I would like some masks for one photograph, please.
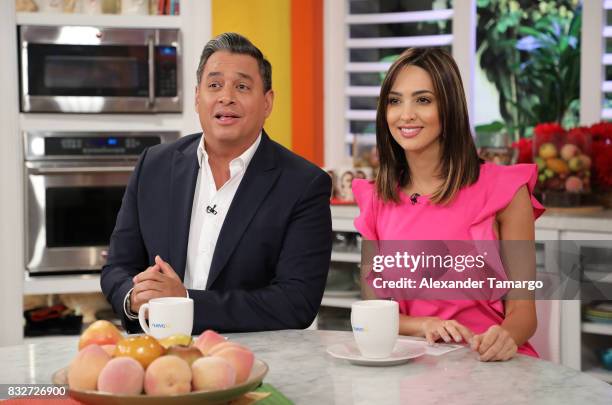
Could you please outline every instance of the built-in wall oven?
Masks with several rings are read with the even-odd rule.
[[[180,31],[176,29],[143,29],[105,28],[86,26],[32,26],[22,25],[18,27],[19,44],[21,112],[113,113],[182,112]]]
[[[33,131],[24,133],[25,157],[25,193],[26,267],[32,276],[46,273],[99,271],[105,262],[108,244],[127,183],[139,155],[145,148],[178,139],[179,132],[119,132],[115,133],[83,132],[53,132]]]

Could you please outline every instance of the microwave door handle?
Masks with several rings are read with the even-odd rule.
[[[155,48],[154,37],[150,36],[147,41],[148,45],[148,62],[149,84],[147,106],[150,110],[154,107],[155,101]]]

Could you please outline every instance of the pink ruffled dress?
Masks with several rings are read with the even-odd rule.
[[[537,178],[537,167],[532,164],[521,164],[510,166],[502,166],[491,163],[482,163],[478,181],[472,185],[460,190],[452,202],[443,206],[430,203],[426,196],[418,196],[416,204],[412,203],[410,197],[402,193],[400,204],[384,203],[377,197],[375,183],[357,178],[352,184],[355,199],[361,212],[354,222],[356,228],[366,240],[495,240],[494,225],[496,214],[507,207],[521,186],[526,185],[531,195],[534,220],[544,212],[544,208],[532,195]],[[443,319],[453,319],[468,327],[476,334],[484,333],[491,326],[501,324],[504,318],[504,304],[502,300],[488,301],[448,300],[405,300],[399,302],[400,313],[412,316],[434,316]],[[528,342],[519,348],[517,352],[537,357],[537,353]]]

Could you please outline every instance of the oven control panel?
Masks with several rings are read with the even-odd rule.
[[[148,147],[156,145],[160,143],[160,138],[155,136],[139,137],[133,137],[117,135],[118,136],[90,137],[81,137],[77,136],[67,137],[60,137],[44,138],[45,156],[87,155],[112,155],[116,156],[131,155],[138,155]]]
[[[87,157],[102,157],[115,158],[135,157],[139,155],[147,148],[162,143],[167,143],[178,139],[180,134],[176,132],[55,132],[32,131],[24,133],[26,160],[45,160],[68,159]]]

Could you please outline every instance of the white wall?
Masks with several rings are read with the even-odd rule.
[[[181,4],[182,36],[184,48],[183,63],[183,86],[184,92],[183,115],[183,133],[188,134],[201,131],[201,127],[195,109],[195,97],[196,75],[197,68],[201,52],[204,46],[211,38],[212,29],[211,25],[212,23],[211,0],[182,0]]]
[[[590,125],[599,121],[602,119],[602,105],[603,101],[602,84],[605,79],[604,70],[601,63],[603,55],[605,54],[605,42],[602,36],[602,31],[605,25],[605,14],[603,0],[589,0],[583,2],[583,20],[581,36],[581,42],[582,46],[581,50],[580,83],[580,99],[581,103],[580,116],[580,123],[583,125]]]
[[[23,251],[23,184],[22,154],[17,121],[18,113],[17,52],[17,44],[15,24],[15,1],[0,1],[0,21],[4,21],[0,26],[0,87],[0,178],[0,346],[20,343],[23,336],[22,310],[23,302],[22,295],[24,274]]]

